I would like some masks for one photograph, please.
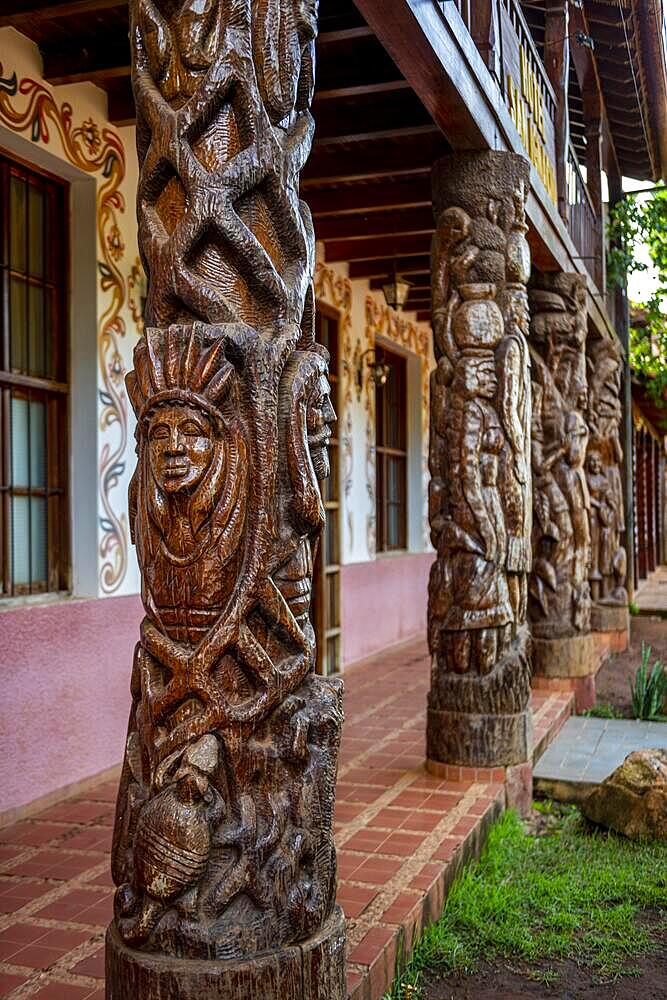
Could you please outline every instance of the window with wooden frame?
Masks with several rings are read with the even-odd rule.
[[[403,357],[383,348],[377,348],[375,354],[377,363],[388,366],[388,377],[384,385],[376,384],[376,546],[378,553],[407,549],[407,395],[406,362]]]
[[[66,590],[69,585],[69,544],[67,490],[68,423],[67,288],[68,235],[67,230],[67,185],[0,155],[0,266],[2,307],[0,317],[0,597],[5,598]]]
[[[311,616],[317,637],[317,672],[326,676],[339,672],[342,667],[341,645],[340,556],[340,447],[337,422],[332,426],[332,435],[329,446],[330,476],[321,483],[322,495],[326,513],[326,523],[315,561],[313,577],[313,598],[311,608]],[[316,340],[326,347],[330,354],[329,376],[332,403],[338,416],[340,412],[339,373],[339,321],[335,313],[318,304],[316,315]]]

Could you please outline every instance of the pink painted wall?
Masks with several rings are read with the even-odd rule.
[[[433,552],[382,557],[370,562],[344,565],[341,569],[342,626],[343,658],[346,667],[358,660],[374,654],[389,646],[425,635],[426,628],[428,575],[434,558]]]
[[[0,793],[0,812],[16,807],[113,766],[122,759],[130,698],[129,689],[132,654],[142,613],[139,596],[91,600],[69,600],[53,604],[17,608],[0,612],[0,665],[3,692],[0,701],[0,752],[4,764]]]

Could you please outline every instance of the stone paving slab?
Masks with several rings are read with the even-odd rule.
[[[649,577],[640,584],[635,593],[634,600],[640,613],[644,615],[661,614],[667,614],[667,566],[659,566]]]
[[[599,784],[620,765],[628,754],[635,750],[667,748],[667,723],[626,720],[610,720],[577,716],[569,718],[558,735],[538,762],[534,770],[534,787],[537,792],[550,795],[563,801],[579,802],[594,787]]]
[[[419,642],[382,654],[345,674],[345,723],[340,760],[335,818],[339,871],[338,899],[347,917],[348,983],[350,1000],[380,1000],[394,978],[397,960],[407,952],[426,925],[439,917],[448,888],[463,864],[480,853],[490,825],[505,807],[503,769],[451,768],[443,779],[427,774],[424,769],[426,697],[430,678],[430,662],[425,643]],[[111,917],[113,889],[109,869],[110,843],[117,784],[109,781],[0,830],[0,997],[10,1000],[104,1000],[104,931]],[[532,709],[536,748],[541,750],[552,740],[572,710],[571,693],[538,689],[533,692]]]

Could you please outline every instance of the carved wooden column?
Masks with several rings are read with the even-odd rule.
[[[132,703],[113,843],[115,915],[107,937],[107,1000],[198,1000],[249,997],[283,1000],[341,1000],[345,997],[344,920],[337,906],[333,814],[342,711],[340,682],[314,676],[315,640],[309,617],[313,557],[325,518],[318,481],[328,475],[327,444],[334,415],[329,398],[326,351],[314,343],[312,276],[315,240],[309,212],[298,196],[299,175],[310,150],[317,0],[209,0],[182,8],[166,0],[130,0],[139,169],[138,210],[140,245],[149,284],[145,334],[126,385],[137,419],[137,466],[130,492],[130,518],[141,571],[145,613],[132,671]]]
[[[527,285],[531,256],[526,242],[525,201],[529,183],[529,163],[516,154],[491,152],[447,157],[435,166],[433,176],[436,234],[433,247],[433,319],[437,368],[432,378],[430,519],[437,559],[431,573],[429,601],[429,639],[432,661],[426,753],[432,770],[442,763],[476,766],[514,765],[531,759],[532,746],[530,712],[530,640],[526,623],[527,579],[531,554],[530,395]]]
[[[596,666],[594,641],[591,635],[591,604],[589,577],[591,560],[590,501],[585,465],[589,436],[587,420],[588,398],[586,355],[587,313],[585,276],[560,273],[536,275],[530,292],[533,399],[533,480],[534,502],[533,564],[530,586],[529,613],[534,641],[534,673],[555,677],[580,679],[590,677]]]
[[[592,599],[591,629],[600,632],[623,632],[628,630],[627,555],[621,539],[625,532],[625,511],[621,436],[623,419],[622,392],[623,355],[617,339],[604,339],[589,341],[587,354],[589,391],[588,422],[590,436],[586,461],[586,472],[590,501],[591,555],[589,578]]]

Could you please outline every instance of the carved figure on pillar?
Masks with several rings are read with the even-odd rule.
[[[329,474],[327,447],[335,417],[329,395],[327,352],[314,341],[312,277],[315,239],[308,210],[298,197],[299,173],[309,152],[313,129],[311,111],[317,0],[250,0],[174,5],[163,0],[131,0],[131,30],[140,173],[138,200],[140,246],[149,284],[145,335],[138,345],[126,387],[137,418],[137,466],[130,489],[130,523],[141,572],[144,619],[132,669],[132,704],[113,841],[115,916],[107,937],[107,999],[237,997],[242,992],[277,1000],[343,1000],[345,993],[344,922],[335,902],[337,876],[332,821],[342,717],[342,683],[315,676],[315,638],[309,615],[313,560],[325,520],[319,482]]]
[[[591,604],[589,581],[591,562],[591,500],[585,464],[590,432],[587,423],[588,392],[585,348],[587,327],[586,280],[578,274],[536,274],[530,291],[533,398],[533,447],[532,451],[534,503],[533,568],[530,584],[529,612],[534,640],[534,671],[554,676],[581,677],[594,670],[594,648],[590,632]]]
[[[622,355],[619,343],[615,339],[590,340],[588,346],[589,394],[588,419],[590,438],[586,467],[591,503],[591,568],[589,577],[592,599],[591,623],[593,631],[620,631],[628,628],[628,596],[626,588],[627,560],[626,551],[621,542],[625,529],[622,471],[623,455],[620,439],[622,416],[621,392],[622,382]]]
[[[427,755],[429,762],[487,766],[520,764],[531,757],[531,736],[528,703],[530,691],[530,641],[526,624],[527,580],[531,557],[530,410],[529,356],[525,338],[528,327],[527,281],[530,273],[530,255],[526,240],[525,201],[529,174],[528,162],[515,154],[489,153],[445,158],[436,165],[433,175],[436,228],[433,249],[433,318],[437,367],[432,378],[430,520],[437,559],[432,570],[429,591],[429,641],[433,664],[427,728]]]

